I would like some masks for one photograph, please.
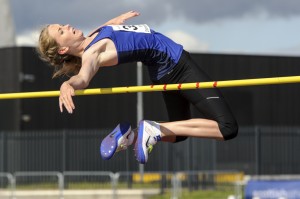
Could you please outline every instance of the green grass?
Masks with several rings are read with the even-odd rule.
[[[181,195],[178,199],[227,199],[229,195],[234,195],[234,188],[231,186],[218,186],[213,189],[209,189],[189,191],[188,189],[182,189]],[[112,187],[110,183],[100,183],[94,182],[96,183],[86,182],[80,182],[78,183],[68,183],[66,189],[71,190],[78,190],[101,189],[111,189]],[[17,190],[49,190],[58,189],[58,184],[54,183],[38,183],[40,184],[35,184],[17,185]],[[156,183],[151,184],[147,183],[143,184],[133,183],[131,189],[146,189],[153,188],[160,189],[160,185]],[[161,195],[154,196],[148,199],[171,199],[171,189],[165,189],[165,193]],[[128,189],[127,183],[118,183],[117,188],[118,190],[123,189]]]
[[[189,192],[188,190],[184,190],[179,198],[180,199],[228,199],[226,198],[230,195],[233,195],[233,192],[229,190],[225,191],[227,190],[200,190]],[[166,193],[162,195],[158,195],[150,198],[151,199],[170,199],[171,197],[171,193],[169,192]]]
[[[19,190],[49,190],[58,189],[58,184],[54,183],[42,183],[38,184],[20,184],[18,185],[17,183],[16,189]]]

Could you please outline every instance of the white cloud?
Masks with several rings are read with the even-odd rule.
[[[39,31],[27,31],[22,34],[18,35],[17,36],[16,40],[17,46],[36,46],[37,44],[38,39],[39,35]]]
[[[179,30],[174,30],[176,31],[167,32],[166,35],[173,40],[178,43],[184,46],[184,49],[191,52],[207,52],[209,48],[209,45],[206,43],[189,34]]]

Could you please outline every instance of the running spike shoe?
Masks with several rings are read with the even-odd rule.
[[[132,144],[134,138],[134,134],[131,130],[131,126],[128,122],[124,122],[119,124],[118,124],[116,128],[108,135],[104,138],[101,144],[100,149],[100,153],[102,157],[104,160],[108,160],[112,158],[115,153],[120,151],[122,150],[126,150],[128,146]]]
[[[135,145],[135,155],[137,159],[137,161],[141,164],[145,164],[148,160],[148,154],[152,151],[153,147],[157,142],[161,140],[161,133],[159,124],[153,121],[143,120],[139,122],[138,131],[138,136]]]

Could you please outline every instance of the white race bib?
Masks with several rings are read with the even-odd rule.
[[[145,24],[140,24],[142,25],[109,25],[114,29],[112,30],[119,31],[126,31],[130,32],[147,33],[151,33],[149,26]]]

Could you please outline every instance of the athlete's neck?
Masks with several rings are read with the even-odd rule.
[[[82,57],[83,53],[84,53],[84,49],[90,44],[96,35],[94,35],[90,37],[86,37],[81,41],[76,44],[74,44],[74,46],[73,50],[70,50],[69,54],[74,55],[72,56]]]

